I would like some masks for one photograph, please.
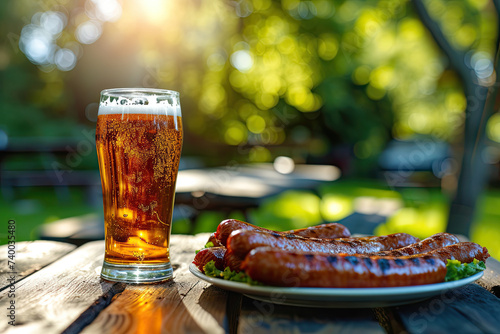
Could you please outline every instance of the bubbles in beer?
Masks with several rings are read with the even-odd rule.
[[[157,263],[169,258],[168,245],[176,179],[182,144],[182,129],[180,115],[176,117],[163,113],[134,112],[138,110],[143,111],[157,110],[159,108],[148,105],[126,106],[128,113],[117,113],[124,107],[117,107],[118,101],[113,101],[113,106],[100,106],[96,136],[103,189],[105,218],[108,228],[106,236],[106,261],[116,263]]]

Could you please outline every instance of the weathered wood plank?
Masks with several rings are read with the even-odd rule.
[[[482,278],[476,282],[486,289],[492,293],[497,297],[500,298],[500,262],[494,258],[490,258],[486,260],[486,269]]]
[[[97,241],[85,245],[68,254],[57,261],[34,273],[16,284],[15,298],[10,298],[5,290],[0,293],[0,308],[5,310],[14,299],[16,307],[16,327],[9,326],[6,321],[0,322],[0,333],[58,333],[69,327],[78,318],[84,319],[89,323],[89,318],[93,319],[92,315],[97,315],[101,309],[107,306],[114,296],[125,288],[124,284],[109,283],[101,280],[99,276],[104,254],[104,241]]]
[[[227,324],[226,332],[232,334],[237,333],[239,324],[239,320],[241,311],[241,307],[243,295],[239,293],[233,292],[228,292],[226,304],[226,308]]]
[[[194,256],[194,250],[202,247],[208,238],[208,234],[193,236],[174,235],[171,239],[172,261],[174,269],[174,281],[152,285],[127,285],[102,281],[99,276],[104,250],[104,241],[86,244],[26,278],[16,284],[16,327],[9,327],[6,321],[0,324],[0,332],[46,333],[92,333],[96,332],[177,333],[201,333],[246,332],[265,333],[298,332],[325,333],[343,331],[351,332],[382,333],[384,328],[389,332],[402,332],[419,333],[423,331],[442,332],[456,331],[461,332],[494,332],[500,320],[499,299],[476,284],[447,292],[441,296],[421,303],[391,308],[377,309],[374,315],[370,309],[347,310],[304,308],[278,305],[257,301],[219,289],[199,280],[188,271],[188,266]],[[487,262],[489,272],[478,283],[495,292],[499,285],[500,263],[492,259]],[[11,300],[4,289],[0,294],[0,308],[7,307]],[[384,327],[379,326],[376,317]]]
[[[18,242],[15,246],[15,256],[14,260],[15,264],[15,282],[18,282],[24,278],[37,271],[75,249],[75,245],[65,243],[48,241],[32,241],[28,242]],[[4,290],[10,283],[6,280],[12,275],[12,270],[9,269],[7,256],[9,250],[8,245],[2,245],[0,249],[0,291]]]
[[[476,284],[470,284],[461,288],[454,289],[443,292],[440,296],[418,303],[390,308],[376,309],[378,318],[388,333],[399,333],[403,331],[410,333],[494,333],[499,332],[500,316],[500,300],[485,289]]]
[[[189,272],[188,267],[194,257],[194,251],[200,248],[206,243],[209,233],[195,236],[187,236],[175,235],[171,237],[172,262],[175,269],[173,282],[153,285],[130,285],[115,299],[111,305],[101,312],[94,322],[84,329],[83,333],[111,332],[116,333],[131,333],[224,333],[227,326],[226,311],[226,292],[199,280]]]
[[[274,304],[243,297],[240,317],[239,322],[238,333],[267,333],[271,334],[284,333],[300,333],[304,332],[313,333],[385,333],[378,323],[374,315],[370,309],[328,309],[287,306]]]

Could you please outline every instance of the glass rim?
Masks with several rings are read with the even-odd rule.
[[[100,94],[109,96],[118,97],[123,97],[123,94],[144,93],[142,94],[148,95],[171,96],[179,97],[180,93],[176,91],[172,90],[163,89],[155,88],[111,88],[102,90]]]

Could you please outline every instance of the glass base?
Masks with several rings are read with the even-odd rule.
[[[170,262],[160,264],[148,265],[122,265],[112,264],[104,261],[101,273],[101,278],[111,281],[118,282],[142,284],[153,283],[169,280],[173,278],[173,270]]]

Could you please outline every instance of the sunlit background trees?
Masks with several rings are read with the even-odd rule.
[[[82,131],[94,128],[99,92],[104,88],[141,86],[173,89],[181,92],[185,131],[184,157],[198,157],[203,166],[224,165],[231,161],[243,163],[272,161],[279,156],[289,156],[297,163],[335,164],[341,168],[344,176],[356,179],[377,178],[384,184],[374,198],[396,198],[400,203],[389,223],[380,228],[380,233],[408,227],[419,233],[419,226],[429,226],[422,234],[442,230],[446,219],[447,194],[453,192],[458,153],[448,160],[435,193],[384,190],[390,180],[380,177],[380,156],[390,142],[426,138],[445,143],[454,150],[461,145],[467,100],[459,78],[422,24],[410,1],[244,0],[235,1],[167,0],[17,0],[0,2],[0,24],[4,40],[0,47],[1,117],[0,127],[9,138],[82,137]],[[486,0],[453,2],[432,0],[424,2],[454,48],[467,51],[467,66],[485,81],[492,76],[497,36],[497,22],[492,3]],[[358,183],[348,187],[344,182],[335,195],[324,189],[312,195],[312,223],[337,219],[355,211],[355,199],[360,196]],[[486,127],[491,144],[484,159],[496,165],[500,157],[500,115],[493,115]],[[300,206],[301,199],[286,194],[254,213],[254,219],[262,222],[284,211],[272,209],[287,199]],[[83,156],[80,168],[97,168],[95,154]],[[496,220],[484,208],[481,220]],[[484,200],[492,205],[498,201],[493,193]]]

